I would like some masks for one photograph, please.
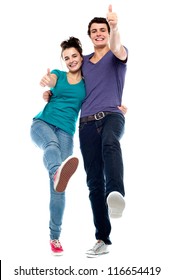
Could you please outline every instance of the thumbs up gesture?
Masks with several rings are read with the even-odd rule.
[[[48,67],[46,75],[43,76],[40,82],[40,85],[43,87],[48,86],[51,80],[51,77],[50,70]]]
[[[118,27],[118,18],[116,13],[112,12],[112,5],[109,5],[107,15],[107,20],[109,24],[111,30],[112,29],[117,29]]]

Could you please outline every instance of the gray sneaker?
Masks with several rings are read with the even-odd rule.
[[[97,257],[101,255],[103,255],[109,253],[108,246],[110,245],[106,245],[102,240],[98,240],[100,241],[97,241],[95,245],[94,245],[92,249],[87,250],[86,255],[87,253],[87,257],[92,258]]]

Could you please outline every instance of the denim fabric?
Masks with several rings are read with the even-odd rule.
[[[50,214],[49,226],[50,232],[50,240],[59,239],[61,232],[62,223],[63,219],[63,216],[65,208],[65,192],[56,192],[54,189],[54,183],[52,179],[50,179],[50,202],[49,206]]]
[[[45,166],[48,171],[50,180],[50,219],[49,223],[50,231],[50,239],[59,239],[63,217],[64,210],[65,206],[65,192],[61,193],[57,193],[54,189],[54,182],[53,177],[59,167],[64,160],[72,154],[73,150],[73,136],[56,127],[45,122],[41,120],[33,120],[30,131],[31,138],[34,143],[38,147],[43,150],[43,161]]]
[[[80,147],[84,162],[84,166],[87,176],[87,183],[89,190],[89,197],[91,204],[93,214],[93,218],[96,230],[95,235],[97,240],[99,239],[103,240],[107,244],[111,244],[110,237],[111,227],[106,200],[109,193],[113,191],[119,191],[123,196],[125,195],[123,179],[123,175],[124,171],[120,140],[124,132],[125,119],[123,115],[119,113],[108,115],[102,119],[97,121],[92,121],[85,123],[81,123],[79,127],[79,133]]]

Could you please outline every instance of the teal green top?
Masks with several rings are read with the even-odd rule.
[[[76,123],[81,106],[86,94],[84,80],[82,79],[79,83],[75,84],[69,84],[67,78],[67,72],[58,70],[54,70],[50,72],[58,77],[57,82],[54,88],[51,89],[52,95],[49,101],[41,112],[32,119],[38,119],[42,120],[59,128],[72,135],[74,135],[76,128]]]

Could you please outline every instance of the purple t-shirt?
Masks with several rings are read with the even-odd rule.
[[[84,58],[82,70],[85,82],[86,88],[86,97],[82,105],[80,118],[81,117],[92,115],[98,112],[104,111],[117,112],[122,112],[116,107],[121,105],[123,89],[125,80],[126,68],[126,63],[116,58],[114,54],[110,50],[103,56],[104,57],[95,64],[90,61],[90,59],[93,55],[93,53],[89,55],[84,56]]]

